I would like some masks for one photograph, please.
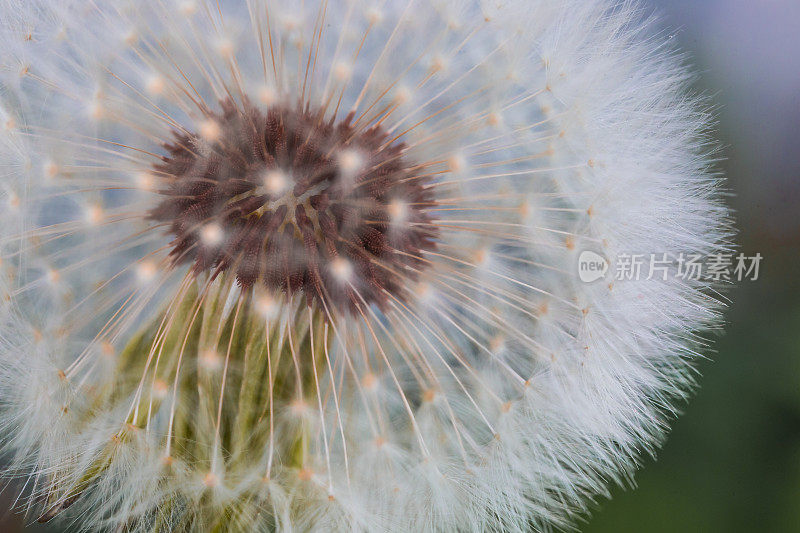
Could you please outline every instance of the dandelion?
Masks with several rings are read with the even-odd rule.
[[[628,482],[639,459],[662,440],[670,416],[691,387],[699,332],[717,324],[718,305],[709,281],[673,277],[582,283],[575,270],[580,252],[714,254],[727,249],[728,216],[718,197],[703,103],[685,95],[689,74],[633,4],[601,1],[291,0],[45,2],[4,0],[0,76],[0,433],[10,469],[23,486],[20,504],[36,517],[100,531],[327,531],[540,530],[569,526],[609,484]]]

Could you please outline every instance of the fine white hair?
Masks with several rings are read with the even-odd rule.
[[[670,275],[582,283],[577,274],[578,256],[588,249],[608,259],[624,254],[711,255],[729,250],[729,216],[721,200],[707,103],[688,94],[691,74],[637,2],[602,0],[192,0],[0,1],[0,6],[0,386],[0,440],[38,518],[63,517],[81,529],[141,531],[223,527],[244,530],[524,531],[568,527],[612,484],[629,482],[641,457],[655,450],[694,383],[693,363],[705,346],[701,333],[720,324],[717,287],[712,281]],[[224,129],[201,111],[229,98],[263,107],[300,102],[324,110],[326,120],[352,115],[355,125],[378,125],[426,175],[436,205],[416,207],[412,198],[391,198],[392,232],[408,231],[410,209],[425,209],[436,232],[436,245],[422,251],[419,266],[400,273],[404,283],[380,307],[358,299],[355,314],[326,309],[327,320],[317,319],[301,295],[259,293],[252,299],[233,280],[196,278],[217,300],[200,298],[186,267],[169,261],[171,236],[149,216],[170,181],[153,170],[178,132],[197,132],[199,154],[224,141]],[[335,279],[357,292],[365,286],[354,266],[341,258],[328,265]],[[352,150],[334,154],[346,177],[360,173],[368,160]],[[272,390],[295,379],[293,364],[314,369],[294,385],[307,391],[298,398]],[[223,227],[210,224],[201,235],[215,247],[229,237]],[[260,324],[264,335],[234,340],[241,323]],[[187,340],[200,307],[198,346]],[[217,332],[213,347],[202,346],[205,328]],[[265,184],[283,193],[290,175]],[[259,358],[285,352],[279,364]]]

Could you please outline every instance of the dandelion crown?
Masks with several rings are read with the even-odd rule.
[[[686,96],[688,73],[633,3],[598,0],[353,0],[43,1],[0,0],[0,101],[0,444],[22,489],[21,507],[34,518],[99,531],[525,531],[569,527],[610,484],[628,482],[640,457],[660,444],[673,410],[692,388],[693,360],[703,343],[697,333],[719,324],[712,283],[670,275],[584,282],[577,274],[578,257],[587,250],[607,259],[623,253],[712,254],[728,249],[729,223],[719,196],[702,102]]]
[[[395,145],[378,124],[361,131],[353,125],[354,112],[338,125],[325,120],[323,111],[271,107],[265,116],[245,100],[241,112],[232,101],[225,101],[223,115],[209,117],[201,129],[205,139],[192,133],[178,133],[163,162],[154,171],[172,180],[163,200],[150,215],[153,219],[169,223],[175,238],[171,255],[176,263],[193,260],[195,274],[211,269],[214,277],[231,269],[245,293],[259,281],[274,292],[282,291],[290,295],[302,289],[308,302],[315,298],[333,311],[384,302],[389,297],[403,297],[402,286],[422,264],[422,250],[432,248],[435,228],[426,210],[434,206],[423,167],[406,167],[402,145]]]

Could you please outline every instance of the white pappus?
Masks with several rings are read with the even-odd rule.
[[[730,222],[719,191],[705,102],[687,95],[690,74],[636,3],[599,0],[184,0],[1,1],[0,9],[0,284],[0,443],[23,490],[20,505],[40,521],[56,520],[85,530],[156,531],[528,531],[570,526],[610,484],[629,482],[639,459],[660,444],[670,418],[693,386],[693,362],[705,344],[699,333],[720,324],[714,282],[673,276],[582,282],[577,274],[578,256],[588,249],[609,259],[625,253],[712,254],[730,249]]]

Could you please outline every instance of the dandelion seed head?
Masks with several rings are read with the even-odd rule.
[[[575,263],[585,249],[604,255],[674,251],[709,255],[729,249],[729,222],[711,166],[705,104],[687,94],[685,69],[632,2],[337,0],[298,3],[292,0],[59,2],[6,0],[0,3],[0,166],[0,423],[2,448],[25,489],[24,505],[41,521],[76,522],[87,530],[389,530],[520,531],[568,528],[611,483],[629,480],[637,464],[662,441],[671,414],[691,389],[700,332],[719,323],[716,286],[706,280],[579,280]]]

